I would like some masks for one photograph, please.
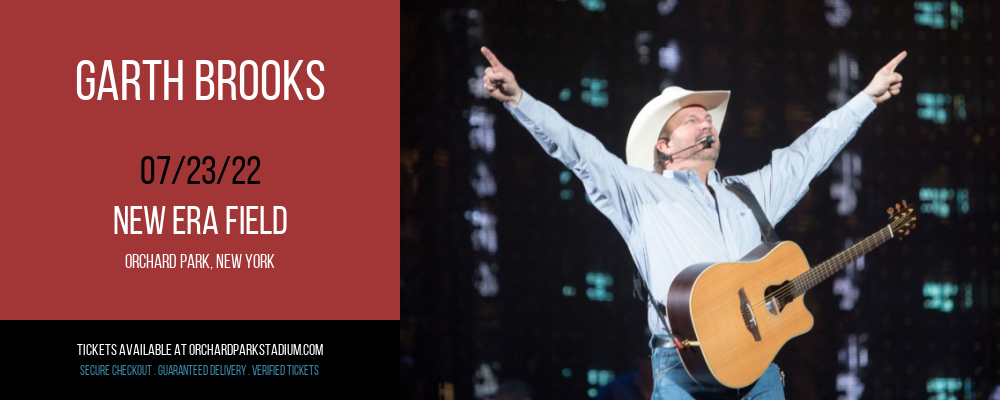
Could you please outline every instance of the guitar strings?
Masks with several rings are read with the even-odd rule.
[[[760,300],[752,304],[751,308],[756,312],[769,311],[766,303],[770,300],[778,300],[785,304],[805,293],[805,290],[798,294],[794,294],[801,289],[803,282],[796,282],[794,280],[777,291],[769,294]],[[845,265],[855,260],[854,255],[840,254],[801,275],[805,282],[817,282],[824,279],[829,274],[837,271],[836,265],[842,263]]]
[[[891,223],[886,227],[880,230],[835,256],[793,279],[788,285],[752,304],[751,309],[756,312],[769,311],[765,303],[770,299],[781,298],[795,292],[798,286],[793,281],[803,276],[804,282],[799,283],[809,283],[810,288],[842,269],[836,265],[842,262],[844,266],[855,261],[865,254],[892,238],[891,231],[897,229],[900,222],[907,219],[902,218]],[[871,248],[861,251],[861,248],[878,241],[880,239],[884,239],[881,243],[874,244]],[[885,238],[883,232],[887,227],[890,231],[890,238]],[[807,289],[800,294],[792,297],[793,299],[805,293]],[[879,238],[874,237],[879,234]]]
[[[891,232],[897,230],[904,222],[908,223],[912,214],[913,205],[908,205],[909,213],[891,222],[887,227],[880,230],[835,256],[793,279],[794,280],[807,274],[811,275],[805,278],[805,282],[811,283],[810,288],[840,270],[840,267],[835,267],[836,263],[832,263],[832,261],[848,261],[844,263],[845,266],[851,262],[855,261],[863,255],[889,240],[893,237]],[[790,284],[785,287],[770,295],[771,299],[782,297],[794,292],[798,285]],[[874,238],[876,234],[880,236],[876,241],[879,239],[885,239],[880,243],[876,244],[869,249],[858,252],[855,258],[852,249],[860,249],[862,245]],[[762,299],[750,305],[752,310],[756,312],[767,311],[766,303],[768,299],[768,295]],[[882,230],[889,229],[889,238],[885,238]],[[793,297],[793,299],[805,293],[807,289],[800,294]]]
[[[857,260],[863,255],[894,237],[891,232],[898,230],[904,223],[908,224],[911,219],[914,203],[907,207],[909,212],[891,222],[887,227],[880,230],[835,256],[793,279],[797,279],[808,274],[804,282],[809,283],[810,289],[820,282],[840,270],[833,261],[847,261],[842,265],[846,265]],[[797,285],[790,284],[770,295],[771,299],[785,296],[797,290]],[[750,305],[752,310],[756,312],[767,311],[766,303],[769,297],[767,295],[762,299]],[[852,251],[852,249],[859,249],[872,239],[883,241],[864,251]],[[884,229],[889,229],[889,237],[885,238]],[[802,293],[793,297],[793,299],[803,294],[809,289],[804,289]],[[880,235],[877,239],[874,235]]]
[[[805,278],[805,282],[810,282],[817,283],[825,279],[840,269],[836,265],[833,261],[841,261],[845,265],[857,260],[861,256],[866,253],[885,242],[887,239],[863,251],[856,251],[865,245],[867,245],[871,239],[875,239],[875,235],[879,235],[880,239],[884,238],[883,228],[877,232],[824,262],[795,278],[792,281],[808,274],[810,275]],[[795,291],[798,286],[791,282],[787,286],[752,304],[751,309],[757,312],[762,311],[767,311],[766,303],[769,298],[773,299],[786,296]],[[887,228],[891,229],[891,223]]]

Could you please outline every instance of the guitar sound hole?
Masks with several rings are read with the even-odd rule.
[[[765,302],[766,307],[769,313],[776,316],[782,312],[785,306],[793,300],[790,281],[786,281],[781,284],[767,287],[764,292]]]

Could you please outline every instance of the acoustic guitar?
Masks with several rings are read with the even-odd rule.
[[[902,207],[898,204],[888,210],[891,222],[885,227],[830,259],[811,268],[799,246],[790,241],[761,244],[740,260],[733,262],[695,264],[682,271],[673,281],[668,292],[666,307],[677,351],[688,374],[699,384],[737,388],[749,386],[760,377],[787,341],[809,331],[813,325],[813,317],[804,305],[802,296],[810,289],[871,250],[895,237],[901,238],[915,227],[916,207],[904,200]]]

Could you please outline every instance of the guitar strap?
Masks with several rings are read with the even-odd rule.
[[[778,237],[757,200],[748,187],[741,183],[737,182],[732,182],[725,188],[731,191],[750,208],[759,225],[763,241],[772,243],[780,241]],[[633,296],[643,301],[652,303],[665,327],[667,326],[665,318],[665,309],[664,305],[654,300],[649,295],[648,287],[641,275],[636,269],[633,278],[634,291]]]
[[[757,200],[748,187],[741,183],[737,182],[733,182],[725,187],[735,194],[750,208],[758,223],[761,233],[764,242],[774,243],[780,241],[778,237]]]

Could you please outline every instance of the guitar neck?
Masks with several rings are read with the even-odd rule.
[[[801,295],[859,258],[892,238],[891,224],[887,226],[835,256],[793,279],[791,282],[794,288],[793,298]]]

